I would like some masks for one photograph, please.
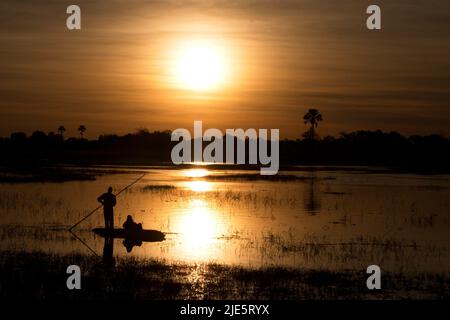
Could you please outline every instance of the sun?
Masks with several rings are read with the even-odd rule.
[[[218,44],[211,41],[187,41],[178,47],[174,58],[173,75],[179,88],[195,91],[210,91],[222,88],[225,84],[228,76],[229,66],[226,51]]]

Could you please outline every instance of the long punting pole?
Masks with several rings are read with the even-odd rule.
[[[93,214],[99,209],[104,206],[102,205],[100,205],[83,218],[68,229],[70,231],[81,223]],[[145,173],[137,179],[135,181],[128,185],[117,193],[116,196],[120,195],[121,193],[127,189],[135,184],[144,177],[147,173]]]

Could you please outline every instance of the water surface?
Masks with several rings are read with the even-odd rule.
[[[156,229],[167,233],[165,241],[135,246],[129,254],[119,238],[114,241],[114,255],[161,259],[171,262],[213,262],[251,267],[272,266],[338,270],[366,268],[370,264],[379,264],[386,270],[405,272],[447,272],[450,263],[450,178],[444,175],[426,176],[407,174],[383,174],[353,171],[288,171],[279,174],[298,178],[278,181],[262,180],[256,175],[260,172],[199,169],[169,169],[161,167],[99,176],[96,181],[76,181],[61,183],[40,183],[0,184],[0,250],[42,250],[52,253],[75,253],[92,254],[88,247],[101,256],[105,241],[92,233],[90,229],[104,225],[101,209],[75,229],[75,234],[85,242],[87,246],[70,234],[67,229],[98,205],[95,199],[111,185],[117,191],[134,181],[143,172],[148,172],[145,177],[120,195],[115,210],[115,226],[121,226],[129,213],[147,229]]]

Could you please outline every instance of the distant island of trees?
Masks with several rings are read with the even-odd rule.
[[[381,166],[401,170],[427,173],[440,172],[450,172],[450,140],[438,134],[423,136],[415,135],[408,137],[403,136],[397,132],[367,131],[358,131],[341,134],[337,137],[327,136],[319,139],[314,129],[322,118],[314,111],[304,118],[306,124],[310,124],[311,128],[303,135],[302,139],[280,141],[280,166],[301,165],[348,165]],[[112,165],[140,165],[171,164],[171,149],[177,143],[171,141],[171,131],[157,131],[151,132],[145,129],[123,135],[108,134],[99,136],[97,140],[89,140],[83,137],[86,127],[80,126],[80,137],[64,139],[65,127],[59,126],[57,134],[36,131],[29,136],[22,132],[11,133],[10,137],[0,138],[0,165],[5,166],[23,167],[62,164],[87,165],[105,164]]]

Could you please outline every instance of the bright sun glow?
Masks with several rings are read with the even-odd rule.
[[[184,172],[184,174],[185,176],[191,178],[198,178],[207,176],[209,174],[208,170],[204,169],[189,169]]]
[[[175,55],[173,72],[176,81],[181,88],[196,91],[208,91],[218,89],[224,85],[227,77],[229,67],[224,49],[217,44],[205,41],[189,41],[179,48]]]
[[[186,188],[192,191],[197,192],[207,192],[212,190],[213,188],[213,186],[211,182],[199,180],[194,180],[196,181],[187,181],[185,184]]]
[[[184,236],[183,245],[185,251],[195,258],[205,258],[213,255],[214,248],[212,247],[218,237],[224,233],[223,224],[216,212],[213,211],[203,199],[194,199],[189,204],[185,213],[180,218],[175,221],[175,229]]]

